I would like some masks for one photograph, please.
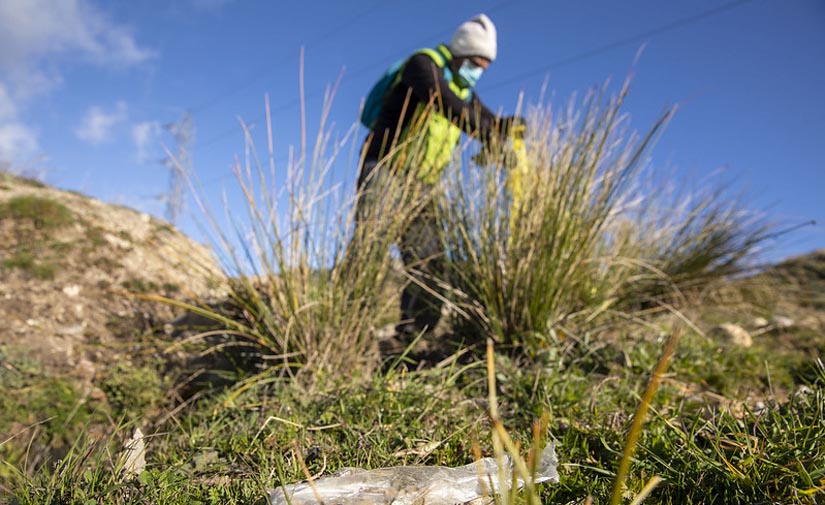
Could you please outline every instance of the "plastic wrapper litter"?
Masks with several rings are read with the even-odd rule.
[[[475,503],[498,493],[499,481],[499,468],[494,458],[484,458],[473,463],[460,467],[420,466],[404,466],[367,470],[356,468],[345,468],[329,476],[312,481],[278,487],[269,494],[272,505],[381,505],[385,504],[402,505],[449,505]],[[542,452],[533,482],[537,484],[547,482],[558,483],[558,461],[553,444],[549,443]],[[512,462],[505,458],[505,474],[507,483],[511,482]],[[520,478],[516,483],[523,488],[524,483]]]

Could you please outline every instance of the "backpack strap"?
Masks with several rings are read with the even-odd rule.
[[[439,44],[435,49],[429,48],[418,49],[413,55],[425,54],[431,58],[439,68],[443,70],[445,79],[448,83],[450,88],[458,97],[467,102],[471,101],[472,95],[472,90],[468,88],[460,88],[453,82],[452,73],[447,63],[454,58],[445,44]],[[389,88],[392,89],[400,83],[406,62],[398,71]]]

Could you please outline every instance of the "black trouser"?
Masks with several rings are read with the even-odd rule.
[[[432,330],[440,320],[443,303],[443,290],[441,286],[444,270],[444,254],[439,235],[434,202],[428,201],[423,205],[414,201],[412,205],[421,205],[421,209],[400,233],[398,245],[406,271],[411,277],[401,294],[401,322],[396,328],[399,333],[412,334],[427,330]],[[386,185],[391,182],[387,177],[395,177],[391,174],[371,173],[375,163],[365,162],[358,180],[361,195],[358,200],[356,214],[356,227],[365,225],[369,212],[367,205],[382,205],[379,212],[389,212],[405,202],[380,202],[381,198],[394,192],[386,190]],[[377,170],[387,170],[382,167]]]

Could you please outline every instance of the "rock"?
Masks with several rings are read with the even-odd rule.
[[[98,387],[94,387],[90,389],[88,396],[91,399],[98,402],[103,402],[107,400],[106,394]]]
[[[755,328],[763,328],[769,325],[770,324],[768,320],[762,317],[755,317],[751,323],[751,325]]]
[[[81,358],[76,365],[75,370],[81,377],[86,378],[88,382],[92,382],[91,381],[95,375],[96,369],[95,365],[89,360],[85,358]]]
[[[376,339],[381,340],[388,339],[395,335],[396,331],[395,324],[389,324],[375,330],[375,335]]]
[[[732,323],[724,323],[713,328],[710,333],[712,337],[720,340],[724,343],[742,347],[752,347],[752,338],[749,332],[740,326]]]
[[[76,297],[79,295],[81,287],[77,285],[66,285],[62,290],[63,293],[70,297]]]
[[[128,241],[124,239],[111,234],[105,233],[107,234],[103,234],[103,239],[111,245],[118,248],[126,250],[131,248],[132,244]]]
[[[799,321],[798,325],[802,328],[810,330],[817,331],[821,330],[823,326],[823,321],[822,319],[812,315],[809,315]]]
[[[773,316],[770,322],[776,329],[783,330],[791,328],[795,326],[795,321],[790,318],[782,316]]]
[[[82,335],[85,329],[85,325],[81,323],[81,324],[57,327],[56,330],[59,335]]]
[[[814,394],[814,391],[809,387],[805,385],[799,385],[794,392],[794,396],[798,398],[803,398],[808,396]]]
[[[493,503],[487,483],[492,483],[493,489],[500,474],[513,474],[513,464],[508,460],[500,463],[488,457],[461,467],[423,466],[398,466],[367,470],[351,467],[346,474],[332,475],[311,481],[285,485],[270,491],[270,503],[276,505],[345,504],[378,505],[391,503],[399,505],[412,505],[417,504],[444,505],[476,503]],[[559,482],[558,461],[554,445],[551,441],[542,451],[532,479],[534,484]],[[519,489],[526,484],[520,479],[514,479]]]

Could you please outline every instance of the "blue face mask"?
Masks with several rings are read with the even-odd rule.
[[[457,72],[456,80],[458,85],[464,88],[470,88],[475,86],[482,75],[484,70],[483,68],[475,64],[470,60],[464,60]]]

